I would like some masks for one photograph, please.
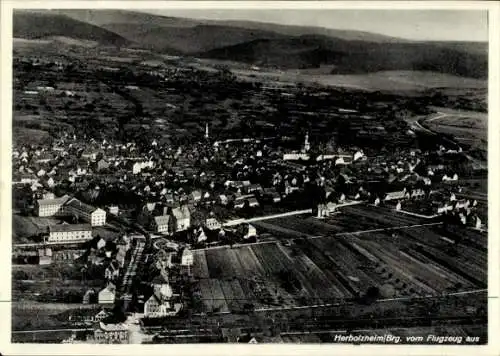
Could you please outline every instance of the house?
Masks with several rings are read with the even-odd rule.
[[[39,266],[40,265],[46,265],[51,264],[52,260],[52,250],[49,248],[38,249]]]
[[[97,250],[99,250],[103,249],[106,245],[106,240],[102,239],[104,238],[99,238],[99,240],[97,242],[96,246]]]
[[[411,192],[410,197],[413,198],[418,199],[416,198],[421,198],[425,197],[425,193],[423,189],[415,189]]]
[[[247,239],[258,236],[257,235],[257,231],[255,227],[250,224],[249,223],[247,227],[247,231],[246,234],[242,237],[245,239]]]
[[[249,195],[251,193],[262,192],[263,190],[260,184],[250,184],[250,185],[246,187],[246,191]]]
[[[272,193],[271,194],[271,198],[273,203],[279,203],[281,201],[281,197],[279,193],[278,192],[274,192]]]
[[[191,199],[195,202],[197,202],[201,200],[202,198],[202,192],[198,190],[196,190],[191,193]]]
[[[305,161],[309,160],[310,157],[309,154],[305,153],[287,153],[283,154],[283,160],[286,161],[290,160],[293,161],[303,160]]]
[[[115,301],[116,286],[112,283],[108,283],[108,285],[98,293],[98,303],[106,305],[107,304],[113,304]]]
[[[171,216],[169,215],[162,215],[160,216],[155,216],[152,221],[152,228],[153,228],[155,232],[161,233],[168,234],[172,233],[174,231],[173,220]]]
[[[70,201],[70,196],[65,195],[61,197],[53,199],[43,199],[37,200],[36,205],[39,217],[58,216],[66,215],[65,211],[64,206],[69,199]]]
[[[47,185],[49,188],[53,188],[55,186],[55,182],[53,178],[51,176],[47,181]]]
[[[228,203],[228,199],[226,195],[225,194],[222,194],[219,196],[219,200],[222,205],[227,205]]]
[[[334,163],[336,167],[337,166],[343,166],[351,164],[353,159],[350,157],[341,156],[336,159]]]
[[[97,303],[97,295],[95,290],[94,289],[90,289],[86,291],[83,297],[82,304],[94,304],[96,301]]]
[[[470,205],[470,200],[464,199],[460,199],[455,202],[455,210],[464,209],[468,208]]]
[[[132,172],[133,174],[137,174],[141,173],[142,170],[148,168],[152,168],[154,167],[154,163],[152,161],[148,161],[146,162],[135,162],[132,167]]]
[[[186,248],[186,249],[183,250],[181,257],[181,266],[192,266],[194,262],[194,256],[191,250],[190,250]]]
[[[222,225],[217,219],[212,217],[213,218],[207,218],[205,222],[205,226],[210,230],[216,230],[221,228],[222,226]]]
[[[317,207],[317,216],[318,218],[327,217],[331,215],[336,209],[336,204],[332,202],[330,202],[326,204],[319,204]]]
[[[165,196],[165,201],[170,204],[174,203],[175,199],[174,200],[174,195],[171,193],[166,193]]]
[[[196,241],[199,243],[207,240],[207,237],[202,227],[200,227],[197,233]]]
[[[97,162],[97,171],[100,172],[109,168],[110,164],[106,160],[102,159]]]
[[[129,250],[130,249],[130,245],[131,239],[128,235],[123,235],[119,241],[118,240],[118,245],[124,247],[125,252]]]
[[[100,322],[106,318],[111,314],[102,308],[94,317],[94,321],[99,322]]]
[[[453,206],[451,204],[447,203],[441,203],[436,206],[436,212],[439,214],[443,214],[447,212],[447,211],[451,211],[453,210]]]
[[[86,224],[62,224],[60,225],[55,225],[49,226],[49,235],[47,239],[47,243],[60,243],[80,241],[91,240],[92,238],[92,230],[90,225]]]
[[[356,161],[361,159],[365,157],[363,151],[357,151],[353,156],[353,161]]]
[[[118,215],[119,211],[119,207],[117,206],[110,206],[108,209],[110,214],[117,215]]]
[[[65,203],[65,210],[72,215],[76,216],[78,218],[91,223],[92,226],[102,226],[106,224],[106,212],[103,210],[84,203],[75,198],[74,198]]]
[[[245,205],[245,200],[243,199],[237,199],[234,204],[234,208],[237,209],[242,209]]]
[[[94,342],[99,343],[105,343],[109,344],[114,343],[121,343],[125,344],[128,343],[129,337],[129,332],[127,324],[105,324],[101,321],[98,327],[94,329]]]
[[[135,174],[139,174],[141,172],[142,168],[142,167],[141,163],[138,162],[134,163],[134,164],[132,168],[132,173]]]
[[[53,194],[55,193],[50,192],[47,192],[43,193],[43,199],[54,199],[57,197]]]
[[[90,323],[95,322],[96,310],[94,309],[87,309],[81,308],[83,309],[79,309],[72,311],[68,317],[68,321],[74,322],[79,323],[77,322],[84,323]]]
[[[483,224],[480,218],[476,214],[473,219],[473,223],[476,229],[482,229],[483,225]]]
[[[187,206],[185,205],[180,206],[182,207],[178,207],[174,209],[172,209],[172,215],[174,219],[175,229],[175,231],[183,231],[188,229],[191,225],[191,214]]]
[[[250,208],[251,207],[258,207],[259,205],[259,204],[256,198],[254,197],[250,197],[248,200]]]
[[[113,281],[117,279],[120,273],[120,268],[118,262],[114,261],[112,261],[105,271],[105,278],[109,281]]]
[[[127,251],[127,246],[125,245],[119,245],[118,247],[118,251],[115,257],[117,263],[119,267],[119,268],[123,268],[125,264],[125,260]]]
[[[168,284],[164,284],[160,286],[155,286],[153,289],[153,294],[147,300],[144,304],[144,316],[149,318],[162,317],[166,316],[172,311],[172,307],[171,300],[173,294],[171,286]]]
[[[409,193],[405,190],[407,189],[404,189],[400,191],[396,191],[387,193],[384,199],[386,201],[396,200],[403,199],[409,196]]]

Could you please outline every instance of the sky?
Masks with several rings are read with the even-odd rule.
[[[342,9],[298,10],[271,10],[241,9],[237,10],[221,9],[158,9],[156,10],[141,10],[161,15],[201,19],[222,20],[245,20],[275,23],[289,25],[314,26],[336,29],[367,31],[390,36],[414,40],[449,41],[488,41],[488,31],[487,12],[478,10],[346,10]]]

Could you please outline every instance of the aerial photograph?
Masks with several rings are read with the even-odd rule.
[[[38,344],[379,344],[488,345],[488,10],[209,9],[14,9],[12,22],[12,201],[11,342]]]

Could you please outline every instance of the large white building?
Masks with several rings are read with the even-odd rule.
[[[101,304],[113,304],[115,300],[115,298],[116,288],[114,284],[110,283],[108,283],[108,285],[98,293],[98,303]]]
[[[84,203],[75,198],[73,198],[65,204],[65,209],[68,213],[77,217],[78,218],[88,222],[93,226],[101,226],[106,224],[106,212],[103,210]]]
[[[42,217],[55,216],[59,216],[66,215],[65,208],[64,210],[64,206],[71,198],[67,195],[62,196],[64,197],[48,199],[43,199],[37,200],[36,204],[38,211],[38,216]]]
[[[186,248],[186,249],[183,250],[181,257],[181,265],[184,266],[192,266],[194,263],[194,256],[191,250],[190,250]]]
[[[205,226],[210,230],[216,230],[221,228],[222,226],[222,225],[217,219],[212,217],[213,218],[207,218],[205,222]]]
[[[172,232],[170,227],[172,223],[170,215],[163,215],[161,216],[155,216],[152,222],[152,228],[153,228],[155,232],[167,234]]]
[[[92,230],[90,225],[86,224],[64,224],[60,225],[54,225],[49,227],[49,235],[47,241],[50,243],[67,242],[84,241],[92,239]]]
[[[168,283],[159,286],[155,286],[153,293],[149,299],[145,302],[144,307],[144,315],[147,317],[162,317],[168,315],[172,310],[172,306],[170,302],[173,295],[172,289]]]
[[[191,223],[191,214],[188,207],[184,205],[183,206],[176,208],[172,210],[172,215],[174,218],[175,226],[175,230],[178,231],[182,231],[186,230],[191,226],[190,221]]]
[[[129,341],[129,332],[127,324],[105,324],[101,321],[98,326],[94,331],[94,342],[101,343],[109,344],[116,343],[127,344]]]
[[[103,210],[84,203],[77,199],[69,197],[67,194],[62,197],[53,199],[42,199],[37,201],[38,216],[42,217],[57,216],[70,216],[72,215],[89,223],[93,226],[101,226],[106,224],[106,212]]]

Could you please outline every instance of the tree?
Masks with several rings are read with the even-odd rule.
[[[360,302],[363,304],[369,304],[367,305],[374,303],[379,297],[380,299],[380,291],[378,287],[374,286],[370,286],[365,293],[361,298]]]

